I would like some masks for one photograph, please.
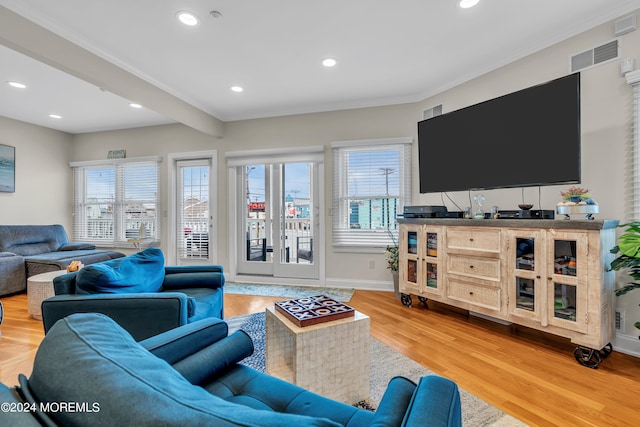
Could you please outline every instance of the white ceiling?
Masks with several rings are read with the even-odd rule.
[[[418,101],[612,19],[617,18],[640,8],[640,0],[482,0],[475,8],[464,10],[457,7],[457,0],[271,0],[108,0],[0,0],[0,17],[17,14],[83,48],[155,86],[156,93],[163,92],[223,122],[237,120]],[[0,37],[0,115],[72,133],[78,133],[184,121],[147,93],[143,109],[134,110],[127,104],[141,94],[96,73],[74,72],[73,60],[45,66],[31,45],[31,33]],[[196,28],[185,27],[176,21],[177,10],[193,11],[202,20]],[[19,91],[3,83],[13,79],[27,84],[29,88]],[[339,62],[334,68],[324,68],[320,62],[330,56]],[[65,50],[58,46],[52,54],[64,58]],[[233,84],[244,87],[242,94],[230,91]],[[41,52],[46,52],[47,42],[37,39]],[[210,16],[212,9],[224,15],[216,19]],[[47,117],[50,112],[64,116],[58,120]]]

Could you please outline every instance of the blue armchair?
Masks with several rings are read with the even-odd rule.
[[[172,330],[137,343],[109,318],[98,314],[77,314],[57,322],[39,347],[30,379],[20,375],[20,387],[9,388],[0,384],[0,401],[13,403],[19,408],[34,408],[30,411],[0,413],[0,425],[25,426],[41,424],[51,426],[61,425],[92,426],[122,425],[153,426],[193,425],[270,427],[289,426],[340,426],[353,427],[376,426],[416,426],[461,427],[461,409],[458,388],[451,380],[433,375],[421,378],[418,384],[401,377],[392,378],[375,413],[337,402],[238,363],[253,351],[253,342],[242,330],[228,336],[226,324],[218,319],[206,319]],[[76,405],[72,411],[41,411],[49,404],[70,402]]]
[[[183,325],[208,317],[223,318],[223,303],[224,271],[221,265],[183,266],[164,266],[164,257],[158,248],[149,248],[134,255],[84,267],[80,271],[63,275],[54,279],[54,297],[44,300],[42,304],[42,313],[45,335],[59,319],[75,313],[102,313],[112,318],[138,341]]]

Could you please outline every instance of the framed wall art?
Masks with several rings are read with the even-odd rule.
[[[0,192],[15,192],[15,147],[7,145],[0,144]]]

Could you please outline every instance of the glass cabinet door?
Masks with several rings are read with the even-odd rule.
[[[553,238],[549,240],[549,250],[552,262],[552,269],[549,273],[548,303],[549,311],[549,323],[558,326],[564,327],[586,333],[587,292],[586,285],[586,270],[588,243],[587,236],[573,232],[570,236],[555,232]]]
[[[422,255],[419,241],[422,240],[422,226],[413,224],[404,224],[400,227],[399,248],[399,289],[401,293],[410,294],[420,294],[421,283],[419,277],[421,269],[420,264]]]
[[[510,314],[537,320],[541,319],[544,290],[541,280],[541,270],[544,264],[543,258],[544,254],[543,248],[544,244],[540,231],[516,230],[509,230],[507,234],[509,252],[508,257],[509,301],[508,308]]]
[[[441,243],[441,238],[442,234],[439,228],[424,227],[423,241],[425,245],[425,250],[423,260],[424,277],[423,280],[424,285],[423,290],[425,294],[441,294],[442,280],[439,274],[439,258]]]

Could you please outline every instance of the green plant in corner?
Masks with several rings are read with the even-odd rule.
[[[387,246],[385,251],[385,255],[387,262],[387,268],[392,271],[398,271],[398,256],[399,250],[398,246]]]
[[[611,264],[611,270],[618,271],[627,269],[630,276],[634,281],[629,283],[615,291],[616,296],[622,296],[635,289],[640,288],[640,221],[635,221],[629,223],[620,225],[620,227],[627,227],[624,233],[618,239],[618,243],[610,252],[614,254],[620,254]],[[635,328],[640,329],[640,322],[634,322]]]
[[[387,268],[393,272],[398,272],[398,265],[399,249],[397,241],[395,237],[391,231],[387,230],[390,238],[394,245],[388,245],[385,250],[385,257],[387,261]]]

